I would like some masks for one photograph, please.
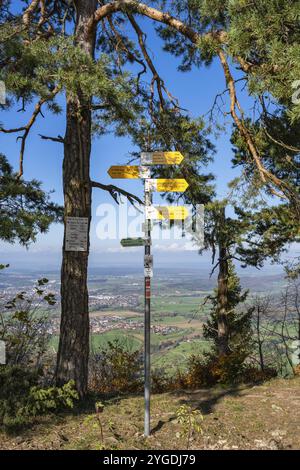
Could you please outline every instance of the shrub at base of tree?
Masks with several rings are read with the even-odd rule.
[[[15,431],[20,427],[29,423],[32,418],[48,413],[61,411],[65,409],[72,409],[76,400],[78,399],[78,395],[74,387],[74,382],[69,382],[60,388],[56,387],[42,388],[38,385],[41,378],[41,372],[34,370],[35,371],[18,366],[0,366],[0,425],[9,431]]]

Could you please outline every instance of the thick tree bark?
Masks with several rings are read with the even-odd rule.
[[[65,234],[64,236],[63,256],[61,272],[61,322],[56,374],[56,382],[60,385],[70,380],[75,380],[76,388],[82,398],[87,393],[89,348],[89,316],[87,278],[88,260],[89,251],[83,252],[65,252]],[[91,150],[91,109],[90,102],[79,89],[77,95],[67,96],[66,125],[66,130],[64,150],[63,179],[65,217],[86,217],[91,220],[90,154]],[[75,1],[77,18],[75,30],[75,42],[88,54],[93,57],[95,46],[95,30],[86,27],[97,6],[97,0]]]
[[[220,356],[228,355],[230,351],[229,344],[229,340],[228,311],[228,292],[229,270],[229,265],[228,261],[227,252],[226,241],[222,235],[219,240],[219,264],[218,287],[218,313],[217,317],[218,329],[218,352]],[[222,211],[220,219],[220,225],[225,226],[225,207]]]

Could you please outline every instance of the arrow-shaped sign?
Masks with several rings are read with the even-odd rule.
[[[146,185],[146,191],[169,192],[185,192],[189,186],[189,185],[185,179],[147,179],[145,183]]]
[[[183,206],[167,206],[163,207],[155,206],[148,206],[150,207],[145,207],[145,211],[146,219],[151,220],[184,220],[189,216],[189,211]]]
[[[150,169],[146,167],[140,166],[111,166],[108,171],[108,173],[112,179],[145,179],[150,178]]]
[[[122,239],[121,241],[121,245],[124,247],[136,247],[145,246],[149,246],[150,242],[151,241],[143,238],[128,238],[126,239]]]
[[[145,152],[141,153],[141,164],[144,165],[170,165],[181,164],[184,159],[184,157],[180,152],[176,151],[172,152]]]

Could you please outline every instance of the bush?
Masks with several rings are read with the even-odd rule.
[[[215,357],[209,355],[205,357],[201,356],[193,355],[189,357],[187,371],[182,381],[184,382],[186,387],[193,389],[201,387],[207,387],[219,384],[257,383],[277,376],[276,369],[268,368],[264,371],[242,362],[241,357],[237,354],[233,353],[227,356]]]
[[[50,412],[58,411],[66,409],[72,409],[74,406],[74,401],[78,400],[79,398],[78,394],[75,388],[75,381],[70,381],[61,387],[38,388],[40,387],[36,386],[31,388],[28,398],[27,409],[29,415],[33,416],[40,415]]]
[[[174,377],[170,377],[166,372],[165,370],[161,369],[156,369],[151,371],[151,389],[152,393],[156,393],[158,394],[170,391],[174,389],[174,386],[175,382]]]
[[[56,387],[42,388],[38,385],[41,377],[38,372],[27,370],[19,366],[2,366],[0,369],[0,423],[8,428],[15,427],[28,423],[29,418],[41,415],[49,412],[60,411],[66,408],[73,408],[74,401],[78,399],[78,395],[74,387],[74,383],[70,382],[60,388]]]
[[[11,366],[16,365],[20,365],[34,368],[39,366],[45,359],[49,343],[49,335],[47,331],[49,323],[49,311],[54,308],[56,302],[54,295],[46,290],[48,280],[44,278],[37,281],[32,293],[22,292],[18,293],[15,297],[8,301],[0,302],[0,340],[4,341],[6,346],[6,363]]]
[[[90,389],[98,393],[106,393],[135,392],[141,390],[142,386],[142,355],[140,350],[133,350],[126,343],[119,340],[108,342],[107,347],[102,349],[99,353],[93,355],[90,364]]]
[[[206,360],[205,357],[197,355],[193,355],[189,357],[186,378],[186,383],[188,388],[194,389],[200,387],[204,387],[214,385],[216,382],[216,380],[212,373],[212,366],[211,362]]]
[[[263,371],[254,367],[249,366],[247,367],[246,367],[243,375],[243,379],[245,383],[260,383],[273,378],[277,377],[278,374],[276,369],[272,368],[269,367],[264,369]]]

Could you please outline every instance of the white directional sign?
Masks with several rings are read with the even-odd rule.
[[[84,252],[88,249],[87,243],[88,241],[88,223],[89,219],[84,217],[66,217],[66,234],[65,247],[65,251]]]
[[[180,192],[184,193],[187,189],[189,185],[185,179],[146,179],[145,184],[145,190],[149,192]]]
[[[145,206],[145,215],[146,219],[151,220],[184,220],[189,216],[189,211],[183,206],[168,206],[164,207],[160,206]]]
[[[170,152],[145,152],[141,153],[141,164],[144,165],[177,165],[181,164],[184,159],[184,157],[180,152],[176,151],[172,151]]]

